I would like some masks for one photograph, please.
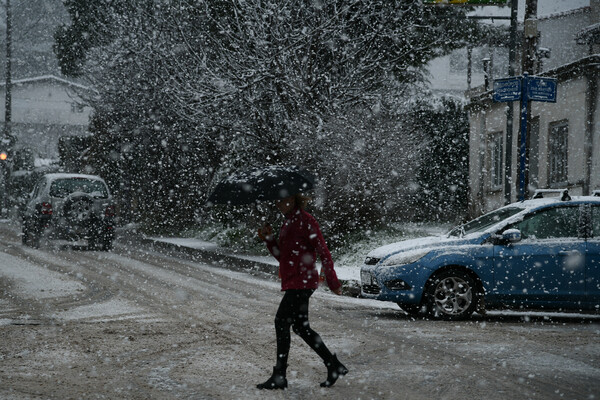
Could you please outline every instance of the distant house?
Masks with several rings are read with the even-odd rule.
[[[82,91],[91,91],[88,87],[52,75],[48,75],[12,81],[12,133],[16,138],[16,148],[31,148],[36,158],[47,159],[58,159],[58,144],[60,136],[86,135],[88,126],[91,109],[83,104],[78,94]],[[0,86],[0,122],[4,127],[5,117],[5,104],[4,100],[6,88],[4,82]]]
[[[466,91],[474,87],[484,85],[487,78],[504,76],[508,68],[508,51],[506,45],[507,37],[496,40],[504,45],[496,43],[489,43],[471,48],[463,48],[455,50],[448,55],[434,59],[428,64],[429,80],[429,86],[433,94],[440,96],[449,96],[464,99]]]
[[[575,195],[589,194],[600,186],[600,0],[591,0],[588,7],[538,19],[539,49],[550,49],[550,58],[543,58],[536,73],[540,76],[556,78],[558,82],[557,103],[532,102],[529,135],[529,191],[538,188],[567,188]],[[470,213],[475,216],[503,205],[505,201],[504,184],[507,145],[511,151],[511,201],[517,201],[519,150],[519,102],[507,103],[493,103],[491,89],[481,86],[466,93],[470,100],[469,110],[470,132],[469,144],[470,182]],[[506,142],[506,108],[512,104],[513,110],[513,136],[511,144]]]

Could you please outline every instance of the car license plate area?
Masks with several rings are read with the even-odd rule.
[[[371,285],[372,283],[372,276],[370,272],[366,271],[361,271],[361,281],[363,285]]]

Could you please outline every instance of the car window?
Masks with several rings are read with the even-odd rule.
[[[461,236],[476,232],[482,231],[497,223],[522,211],[522,208],[514,207],[509,207],[496,210],[475,219],[463,225],[457,227],[450,231],[448,235],[451,236]]]
[[[579,207],[556,207],[554,208],[546,209],[525,217],[522,221],[515,224],[512,227],[520,230],[523,239],[538,239],[557,238],[578,237],[579,215]]]
[[[592,206],[592,237],[596,238],[600,238],[600,206]]]
[[[82,192],[90,194],[95,197],[102,198],[108,198],[108,192],[106,187],[102,181],[83,178],[65,178],[63,179],[58,179],[53,182],[50,187],[50,196],[54,197],[63,198],[75,192]]]

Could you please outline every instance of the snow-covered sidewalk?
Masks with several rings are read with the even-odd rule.
[[[228,249],[220,247],[215,243],[203,241],[198,239],[188,238],[175,238],[149,237],[148,239],[157,242],[170,244],[176,247],[183,248],[194,249],[207,252],[213,252],[216,254],[222,255],[263,265],[271,266],[275,269],[279,263],[272,256],[265,256],[237,253]],[[338,278],[342,281],[351,281],[360,282],[360,266],[349,266],[336,264],[335,268]],[[320,262],[318,266],[320,269]]]

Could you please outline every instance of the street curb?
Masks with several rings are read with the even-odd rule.
[[[254,260],[244,259],[242,254],[239,257],[229,254],[224,253],[221,249],[213,249],[209,250],[189,247],[175,243],[171,243],[150,238],[140,234],[139,240],[143,243],[149,245],[154,249],[159,251],[176,252],[185,254],[192,257],[193,259],[211,263],[227,269],[246,272],[254,275],[259,274],[267,274],[276,279],[278,272],[278,267],[274,265]],[[342,287],[342,294],[346,296],[355,297],[360,297],[360,285],[358,281],[350,280],[340,280]]]
[[[179,244],[166,242],[142,236],[140,239],[143,243],[151,245],[154,249],[170,251],[175,251],[189,255],[196,259],[221,265],[228,264],[232,266],[234,270],[240,270],[256,272],[260,272],[272,275],[277,275],[277,267],[271,264],[250,260],[224,253],[218,249],[212,250],[201,249],[184,246]]]

